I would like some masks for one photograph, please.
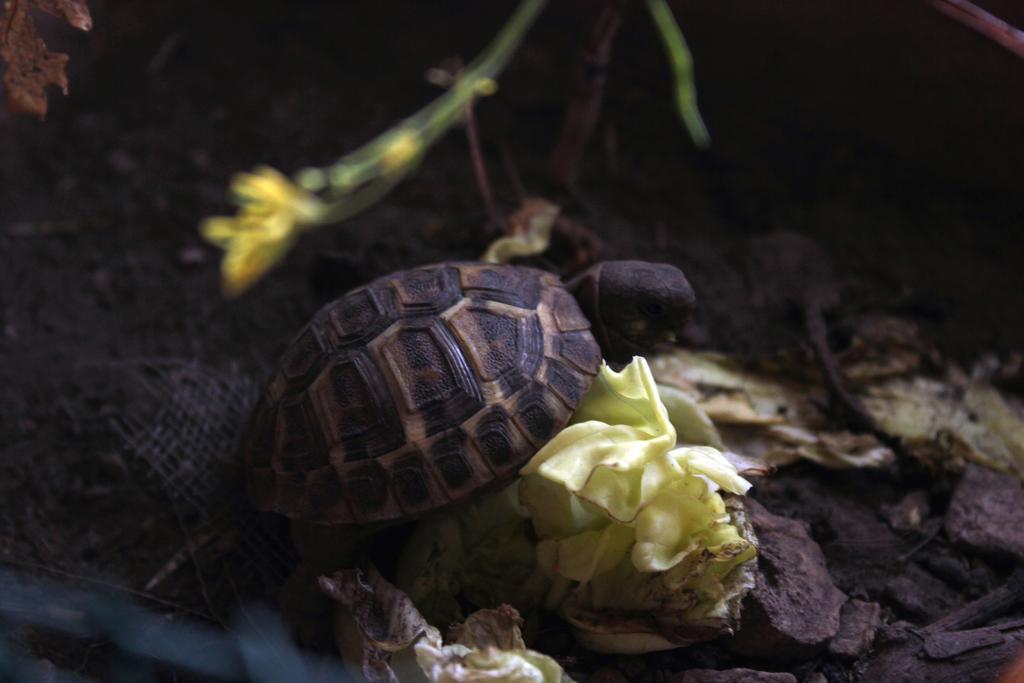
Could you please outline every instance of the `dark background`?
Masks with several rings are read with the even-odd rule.
[[[200,242],[195,228],[202,217],[232,210],[223,197],[230,174],[266,162],[286,172],[333,161],[438,95],[422,73],[449,56],[473,57],[508,17],[515,2],[324,1],[124,2],[93,0],[95,30],[84,36],[44,21],[50,47],[71,53],[69,97],[53,96],[46,122],[0,115],[0,559],[104,576],[137,588],[181,545],[181,527],[167,513],[162,491],[105,425],[134,406],[128,363],[169,358],[261,381],[290,336],[335,290],[408,265],[479,255],[490,240],[462,132],[453,131],[427,156],[419,172],[377,206],[353,220],[304,238],[284,264],[239,300],[225,302],[218,290],[218,252]],[[527,188],[561,204],[565,214],[592,228],[607,244],[606,256],[668,259],[683,267],[696,287],[702,310],[690,337],[708,347],[751,354],[790,349],[803,343],[791,292],[825,283],[841,295],[830,321],[864,311],[897,313],[920,324],[943,352],[960,361],[1024,349],[1024,306],[1020,305],[1024,206],[1024,61],[917,1],[732,0],[672,3],[695,58],[700,105],[715,145],[697,153],[674,114],[662,48],[640,2],[629,12],[611,63],[605,112],[575,196],[547,186],[542,169],[559,131],[572,58],[593,3],[555,0],[541,17],[493,96],[476,107],[484,147],[504,209],[517,203],[497,152],[506,143]],[[181,571],[160,589],[177,600],[198,604],[190,572]],[[985,6],[1012,23],[1024,26],[1024,5],[991,0]],[[338,270],[327,290],[311,286],[318,253]]]

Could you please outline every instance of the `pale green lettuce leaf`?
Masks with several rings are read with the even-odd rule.
[[[599,508],[604,514],[622,522],[630,522],[657,491],[644,478],[646,465],[675,446],[676,432],[658,395],[656,384],[644,358],[637,358],[619,373],[603,364],[591,388],[574,417],[574,423],[560,432],[539,451],[520,472],[526,480],[538,477],[559,484],[572,495]],[[555,512],[544,505],[531,507],[524,501],[536,526],[544,529],[549,521],[546,517]]]
[[[528,614],[539,606],[551,583],[538,569],[536,539],[525,511],[519,504],[517,486],[513,484],[499,493],[479,499],[457,509],[433,515],[420,522],[402,549],[398,565],[397,586],[406,592],[430,623],[442,626],[462,620],[464,616],[458,599],[460,595],[475,606],[492,607],[506,602]]]
[[[680,647],[731,633],[739,622],[742,599],[754,584],[752,559],[755,553],[753,532],[746,520],[741,499],[733,498],[726,505],[731,523],[718,525],[706,536],[704,549],[688,554],[684,560],[668,571],[652,573],[638,571],[629,559],[623,561],[612,570],[566,593],[559,606],[559,613],[571,624],[575,637],[583,646],[597,651],[634,654]]]
[[[658,393],[667,411],[670,420],[677,431],[677,441],[682,444],[705,445],[720,449],[724,448],[721,437],[712,420],[700,407],[696,400],[678,388],[665,384],[658,384]]]
[[[545,445],[523,469],[519,482],[495,497],[429,518],[419,525],[401,558],[398,581],[434,625],[461,618],[457,595],[482,608],[508,602],[527,612],[541,605],[566,617],[582,643],[610,652],[632,652],[675,647],[729,632],[738,617],[738,604],[749,582],[736,578],[747,574],[738,568],[755,555],[753,534],[739,531],[735,517],[743,510],[738,501],[722,498],[745,494],[750,485],[712,444],[719,443],[713,426],[693,402],[673,395],[667,408],[645,360],[638,357],[618,373],[604,364],[570,424]],[[680,434],[690,445],[676,445]]]
[[[736,616],[743,590],[727,591],[724,578],[737,566],[751,559],[755,553],[752,535],[740,535],[721,494],[744,494],[750,485],[717,449],[702,445],[676,447],[677,432],[644,358],[637,358],[618,373],[603,364],[573,423],[542,448],[521,472],[520,499],[539,537],[537,561],[553,583],[544,605],[558,610],[573,626],[577,637],[588,646],[611,652],[633,652],[676,647],[727,632]],[[687,434],[705,442],[716,437],[705,416],[692,403],[675,396],[673,406]],[[730,607],[719,603],[728,598],[734,602]]]

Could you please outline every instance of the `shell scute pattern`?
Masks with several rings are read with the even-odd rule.
[[[408,438],[415,439],[431,436],[460,423],[480,410],[484,404],[478,382],[453,335],[438,318],[429,318],[424,321],[414,320],[396,330],[392,336],[385,335],[379,348],[380,354],[389,371],[393,396],[400,397]]]
[[[331,444],[332,458],[350,461],[375,457],[392,451],[402,446],[406,439],[403,424],[391,398],[381,372],[365,352],[355,351],[348,355],[339,357],[310,387],[309,393],[315,402],[319,422]]]
[[[476,375],[482,382],[482,394],[490,401],[502,400],[520,390],[537,371],[543,356],[543,331],[534,311],[489,301],[482,301],[463,307],[448,319],[448,324],[458,339]]]
[[[541,279],[545,273],[534,271],[534,276],[525,276],[521,273],[514,272],[514,268],[492,264],[470,264],[459,267],[462,288],[466,295],[472,298],[502,303],[528,310],[534,310],[539,302],[542,288],[546,283]]]
[[[557,342],[558,354],[566,361],[580,371],[589,375],[595,375],[601,363],[601,354],[589,331],[574,332],[564,333],[558,337]]]
[[[250,492],[258,507],[307,521],[323,523],[365,523],[410,517],[465,499],[478,490],[507,481],[532,454],[567,423],[596,373],[601,354],[577,305],[557,278],[541,271],[505,265],[460,263],[430,266],[388,275],[322,308],[289,347],[256,412],[243,446],[249,466]]]
[[[357,522],[370,521],[376,518],[397,518],[401,512],[390,496],[390,474],[379,462],[370,460],[343,471],[342,481],[345,499],[351,512],[351,517]]]
[[[556,404],[543,384],[533,383],[516,399],[514,419],[524,434],[534,447],[539,449],[545,443],[565,424],[558,418],[565,412],[564,407]]]
[[[432,486],[431,476],[420,453],[416,452],[404,455],[396,459],[391,468],[391,476],[395,486],[396,494],[404,509],[408,512],[414,512],[418,509],[430,507],[432,495]]]
[[[519,465],[515,454],[529,450],[529,446],[522,434],[514,426],[509,415],[502,406],[494,406],[473,426],[472,437],[476,449],[484,458],[486,463],[494,474],[499,477]]]
[[[394,291],[384,287],[371,285],[351,292],[319,312],[317,318],[336,348],[364,344],[375,337],[395,321],[399,317],[398,305]]]
[[[283,404],[279,413],[278,428],[278,438],[280,443],[276,465],[280,471],[291,472],[302,472],[314,470],[329,465],[328,456],[318,429],[308,396],[304,396],[296,400]]]
[[[547,386],[561,399],[564,404],[572,409],[579,405],[589,387],[589,383],[584,382],[579,372],[575,371],[560,361],[553,359],[548,359],[545,369],[544,379]]]
[[[415,314],[438,313],[447,309],[464,296],[459,285],[458,271],[452,267],[443,266],[417,269],[401,272],[390,278],[389,285],[395,291],[402,309],[406,312]]]

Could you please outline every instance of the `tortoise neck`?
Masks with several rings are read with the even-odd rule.
[[[609,342],[608,331],[600,315],[600,290],[599,286],[601,269],[604,263],[599,263],[588,268],[567,282],[566,287],[575,298],[586,318],[590,321],[592,332],[602,350],[607,350]]]

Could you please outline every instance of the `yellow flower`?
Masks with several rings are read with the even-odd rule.
[[[248,289],[286,254],[303,226],[316,222],[321,211],[319,202],[312,194],[297,186],[279,172],[268,167],[261,167],[253,173],[238,174],[232,181],[231,189],[241,206],[236,216],[208,218],[199,229],[206,240],[226,251],[221,270],[224,290],[227,296],[234,297]]]

